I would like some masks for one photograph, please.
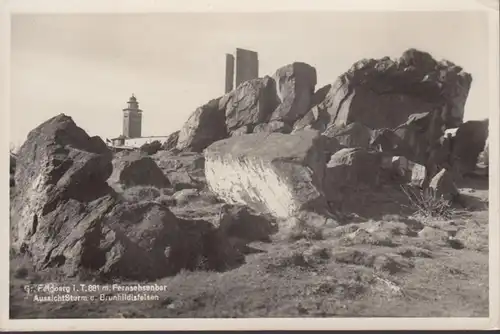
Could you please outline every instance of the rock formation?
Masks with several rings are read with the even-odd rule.
[[[176,149],[185,150],[196,152],[200,152],[212,143],[216,141],[227,137],[227,130],[225,122],[225,117],[224,110],[219,108],[219,99],[208,101],[208,103],[200,107],[191,115],[182,128],[179,133]]]
[[[177,145],[179,137],[180,131],[176,131],[174,132],[168,136],[167,140],[162,144],[161,149],[161,150],[168,151],[175,149]]]
[[[283,67],[277,70],[273,77],[276,84],[276,89],[280,104],[273,113],[271,119],[274,121],[281,121],[287,124],[292,125],[306,114],[311,107],[312,99],[317,81],[316,72],[315,68],[305,63],[297,62]]]
[[[198,189],[204,188],[206,185],[205,172],[204,174],[205,159],[203,154],[194,152],[181,152],[176,154],[171,152],[160,151],[151,157],[162,171],[165,174],[176,191],[189,188]]]
[[[367,188],[379,186],[381,179],[382,155],[378,152],[365,150],[361,148],[344,148],[332,155],[330,160],[327,165],[325,174],[324,189],[330,202],[340,202],[344,200],[344,194],[348,188]]]
[[[112,156],[103,141],[96,137],[90,137],[67,116],[62,114],[50,119],[31,131],[21,149],[15,175],[16,185],[15,193],[11,201],[11,239],[14,250],[26,254],[31,258],[36,269],[59,267],[66,276],[73,276],[90,272],[104,279],[118,278],[123,279],[150,280],[174,273],[183,268],[195,269],[201,266],[206,269],[221,270],[241,263],[244,259],[237,249],[233,248],[224,233],[220,233],[213,223],[200,219],[189,219],[177,218],[168,207],[157,201],[137,199],[130,201],[121,198],[107,183],[107,178],[118,189],[135,185],[167,185],[166,178],[150,157],[143,156],[140,152],[121,152],[115,157],[113,171]]]
[[[146,156],[139,151],[127,152],[129,151],[123,151],[116,154],[113,159],[113,171],[108,181],[109,185],[117,186],[121,188],[127,188],[135,186],[153,186],[159,188],[165,188],[171,185],[169,181],[162,171],[154,161],[150,157]]]
[[[61,114],[48,120],[30,132],[27,139],[20,149],[15,177],[16,185],[16,195],[11,204],[11,226],[13,230],[12,243],[14,249],[29,253],[38,267],[48,266],[52,263],[63,263],[68,259],[80,261],[77,252],[82,256],[85,241],[95,224],[107,214],[114,204],[113,195],[106,182],[112,171],[111,154],[104,142],[97,137],[90,137],[80,128],[76,126],[70,117]]]
[[[244,133],[251,133],[255,127],[259,124],[267,123],[278,103],[276,96],[276,88],[272,78],[267,77],[250,80],[243,83],[234,90],[224,96],[220,101],[219,108],[225,112],[225,120],[228,131],[231,133],[245,127]]]
[[[324,207],[325,201],[322,191],[322,185],[326,163],[324,153],[324,139],[317,131],[305,130],[290,135],[275,133],[268,134],[264,136],[260,134],[252,134],[231,138],[217,142],[208,147],[205,153],[205,172],[209,188],[222,199],[228,203],[246,205],[258,212],[267,212],[278,218],[286,218],[301,210],[312,209]]]
[[[453,140],[453,153],[457,160],[457,169],[461,175],[472,172],[475,170],[480,153],[484,150],[488,136],[488,120],[484,120],[480,121],[468,121],[460,125]]]
[[[430,183],[429,187],[435,191],[436,196],[441,197],[447,200],[451,201],[455,199],[459,192],[457,188],[453,179],[453,175],[448,171],[446,169],[442,169],[439,173],[434,176]]]
[[[462,122],[464,106],[472,80],[470,74],[463,72],[461,68],[448,61],[437,62],[427,53],[412,49],[408,49],[398,60],[392,60],[387,57],[380,59],[367,59],[356,62],[347,72],[342,75],[331,85],[323,100],[314,107],[316,115],[321,115],[325,122],[341,125],[358,122],[373,129],[380,128],[394,128],[405,122],[409,115],[436,110],[443,115],[447,128],[458,126]]]
[[[334,82],[315,91],[317,81],[316,68],[298,61],[281,67],[272,75],[243,82],[234,90],[212,100],[195,110],[179,131],[173,132],[164,143],[149,144],[136,151],[113,154],[98,137],[90,137],[67,116],[59,115],[45,122],[32,131],[19,152],[11,205],[12,244],[16,250],[28,254],[37,268],[60,267],[70,277],[88,269],[106,278],[151,280],[185,269],[204,269],[223,270],[243,263],[242,247],[235,246],[234,239],[244,242],[266,239],[278,226],[301,230],[305,220],[314,237],[324,224],[335,225],[334,212],[349,196],[356,206],[359,192],[369,192],[388,180],[395,182],[427,184],[441,195],[455,197],[453,174],[444,166],[451,161],[449,151],[458,157],[461,172],[465,173],[475,166],[481,151],[487,152],[487,122],[462,122],[464,106],[472,80],[470,75],[448,60],[436,61],[427,53],[410,48],[398,59],[370,59],[357,62]],[[445,129],[457,128],[453,150],[446,151],[443,136]],[[133,187],[152,190],[148,198],[126,197],[122,192]]]

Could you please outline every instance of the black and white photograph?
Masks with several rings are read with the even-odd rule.
[[[492,25],[491,11],[498,10],[498,1],[483,1],[490,10],[462,11],[229,11],[114,12],[14,12],[10,14],[9,83],[5,142],[9,149],[9,204],[5,203],[5,239],[2,243],[8,262],[3,265],[8,281],[8,320],[53,319],[185,319],[323,319],[358,318],[492,318],[491,288],[498,292],[498,274],[490,265],[491,245],[499,243],[488,223],[498,224],[498,203],[494,203],[492,177],[499,173],[490,156],[490,145],[498,152],[498,100],[492,99],[492,77],[498,82],[498,52],[492,56],[491,36],[498,36],[498,16]]]

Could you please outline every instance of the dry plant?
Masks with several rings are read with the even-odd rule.
[[[406,206],[415,211],[416,214],[426,218],[431,218],[450,219],[453,213],[453,209],[449,200],[447,200],[442,196],[438,196],[437,192],[433,188],[419,189],[412,189],[412,187],[403,185],[400,187],[409,200],[410,205]]]

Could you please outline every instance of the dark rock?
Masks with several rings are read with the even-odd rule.
[[[277,226],[274,219],[261,213],[255,212],[244,206],[232,206],[224,205],[219,229],[229,236],[242,239],[248,242],[257,241],[269,241],[270,236],[277,231]]]
[[[340,206],[344,206],[348,203],[353,203],[360,202],[360,198],[356,198],[360,190],[363,194],[378,187],[383,179],[382,176],[382,156],[379,152],[371,151],[359,148],[343,148],[331,156],[326,168],[324,186],[324,190],[330,204],[337,208]]]
[[[153,159],[137,151],[129,152],[124,151],[116,154],[113,160],[113,171],[108,181],[110,185],[118,188],[116,189],[127,188],[135,186],[153,186],[159,188],[165,188],[171,185],[169,181],[158,166]]]
[[[104,142],[97,137],[90,137],[67,116],[61,114],[43,123],[30,132],[19,152],[15,176],[16,186],[16,193],[11,203],[11,212],[12,244],[13,248],[29,254],[36,269],[52,265],[65,265],[66,260],[81,262],[87,238],[91,238],[91,230],[115,204],[114,193],[105,182],[112,172],[111,155]]]
[[[206,186],[205,171],[204,173],[205,159],[203,155],[204,154],[192,152],[183,152],[176,154],[169,152],[161,151],[151,157],[156,163],[169,180],[173,187],[176,191],[191,188],[200,189]]]
[[[312,106],[310,110],[300,119],[294,124],[294,130],[311,129],[317,130],[321,132],[326,130],[327,126],[331,120],[331,115],[329,114],[324,106],[329,103],[327,101],[327,96],[331,91],[332,85],[329,84],[321,88],[315,92],[312,98]]]
[[[140,147],[140,151],[141,151],[149,155],[155,154],[157,152],[161,149],[162,145],[160,142],[160,141],[157,140],[150,143],[146,143],[144,144]]]
[[[317,80],[316,72],[315,68],[305,63],[295,62],[278,69],[273,76],[274,81],[276,82],[277,92],[280,104],[272,114],[271,120],[284,122],[291,125],[301,118],[310,110]]]
[[[99,275],[101,279],[112,279],[150,281],[186,269],[226,270],[242,263],[245,257],[231,245],[226,235],[219,232],[214,224],[208,221],[177,218],[160,199],[124,201],[105,183],[112,171],[111,154],[102,141],[95,137],[91,138],[81,129],[76,126],[70,117],[59,115],[42,124],[30,133],[27,140],[21,148],[16,177],[19,186],[11,204],[12,245],[16,250],[29,255],[36,270],[57,266],[66,276]],[[116,177],[119,181],[147,183],[156,172],[142,170],[142,163],[147,170],[152,164],[165,180],[164,176],[153,161],[139,152],[122,153],[118,157],[124,167]],[[135,166],[142,171],[140,176],[132,172]],[[126,173],[127,168],[133,169]]]
[[[379,170],[381,166],[382,159],[382,155],[378,152],[357,148],[343,148],[330,157],[331,158],[327,165],[326,176],[328,187],[334,189],[336,186],[349,185],[355,186],[357,184],[377,185],[379,181]]]
[[[442,169],[439,173],[434,176],[431,181],[429,187],[435,191],[436,196],[445,198],[447,200],[451,200],[455,199],[458,194],[459,196],[459,192],[454,182],[452,173],[446,170],[447,169]]]
[[[219,104],[220,98],[213,100],[198,108],[196,110],[185,123],[180,131],[176,148],[179,150],[186,151],[200,152],[214,142],[222,139],[228,137],[225,119],[225,113],[224,109],[219,108]]]
[[[245,82],[240,85],[234,90],[224,96],[220,101],[219,108],[225,110],[225,118],[228,131],[232,132],[244,126],[248,126],[247,133],[251,133],[256,125],[268,122],[272,113],[278,104],[276,93],[276,88],[274,80],[268,76],[261,78],[253,79]]]
[[[11,153],[10,154],[10,164],[9,162],[10,173],[13,174],[15,173],[17,161],[17,156],[15,154]]]
[[[179,137],[180,131],[176,131],[174,132],[168,136],[167,140],[162,144],[161,149],[162,150],[169,151],[175,149],[177,145]]]
[[[95,255],[105,256],[105,261],[101,265],[95,262],[100,256],[93,256],[94,265],[99,268],[101,275],[106,278],[119,277],[138,280],[152,280],[176,273],[182,269],[194,270],[201,269],[224,270],[239,264],[244,260],[237,250],[233,249],[226,239],[218,233],[211,223],[201,220],[187,220],[179,219],[163,205],[151,202],[133,203],[128,203],[116,206],[108,216],[103,228],[101,241]]]
[[[480,153],[484,150],[488,136],[488,120],[484,120],[482,121],[468,121],[460,125],[453,140],[453,153],[457,160],[457,166],[456,171],[458,171],[460,175],[463,175],[474,171],[476,167]]]
[[[331,123],[339,125],[359,122],[373,129],[387,128],[392,129],[405,122],[409,115],[427,112],[439,112],[447,128],[457,126],[462,122],[465,103],[472,80],[472,76],[450,62],[443,61],[437,62],[427,53],[412,49],[405,51],[400,59],[394,61],[387,57],[380,59],[365,59],[357,62],[332,85],[323,102],[317,105],[320,110],[326,110],[331,116]]]
[[[181,239],[180,222],[165,206],[150,202],[140,202],[138,203],[123,203],[115,206],[106,217],[100,230],[96,232],[95,238],[89,241],[87,247],[89,253],[86,260],[85,266],[99,271],[103,277],[108,278],[119,277],[140,280],[152,280],[174,272],[186,263],[177,263],[181,260],[166,256],[165,251],[168,247],[176,247],[176,243]]]

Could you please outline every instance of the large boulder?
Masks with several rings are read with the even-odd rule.
[[[325,207],[325,200],[322,190],[322,185],[325,168],[325,138],[316,131],[305,130],[290,134],[271,133],[267,134],[252,134],[234,137],[216,142],[207,148],[205,152],[205,172],[209,188],[223,200],[231,204],[241,204],[246,205],[258,212],[270,213],[278,218],[286,218],[303,209],[320,210]]]
[[[163,173],[166,175],[172,186],[176,191],[189,188],[198,189],[205,187],[206,183],[204,168],[205,163],[205,159],[202,153],[190,152],[181,152],[177,154],[170,152],[160,151],[151,157],[156,163]]]
[[[172,133],[171,133],[161,146],[161,150],[168,151],[175,149],[177,145],[179,137],[180,131],[176,131]]]
[[[456,159],[457,167],[455,170],[459,172],[461,175],[472,172],[475,170],[480,153],[484,150],[488,136],[488,120],[475,121],[467,121],[459,126],[453,141],[453,153]]]
[[[362,123],[372,129],[389,128],[394,128],[405,122],[409,115],[427,112],[436,112],[440,114],[447,128],[457,126],[462,122],[465,103],[472,80],[471,74],[465,72],[458,66],[446,60],[437,62],[428,53],[409,48],[399,59],[391,60],[388,56],[381,59],[364,59],[357,62],[346,72],[339,77],[331,86],[323,101],[317,104],[318,114],[322,114],[326,111],[330,116],[330,123],[341,125],[356,122]]]
[[[225,117],[225,111],[219,107],[219,102],[222,98],[218,98],[210,101],[206,104],[198,108],[194,112],[185,123],[179,133],[176,147],[178,150],[200,152],[214,142],[227,137],[227,131]]]
[[[442,170],[433,177],[430,183],[429,187],[434,190],[436,197],[442,197],[449,201],[454,200],[459,193],[459,191],[454,181],[452,173],[447,170],[443,168]]]
[[[240,85],[234,90],[225,95],[220,101],[219,108],[225,110],[225,121],[229,132],[232,132],[243,127],[248,127],[245,133],[251,133],[256,125],[268,122],[272,114],[279,102],[276,95],[276,89],[274,80],[271,77],[267,76],[263,78],[253,79],[245,82]]]
[[[260,213],[255,212],[245,206],[238,205],[234,206],[224,205],[222,208],[219,229],[229,236],[245,240],[249,242],[254,241],[269,241],[270,235],[274,234],[277,230],[276,222],[273,218]]]
[[[186,269],[226,270],[242,263],[244,257],[229,241],[226,235],[218,230],[216,224],[202,219],[179,219],[160,201],[136,199],[129,201],[118,196],[106,182],[112,171],[111,153],[103,142],[98,137],[90,137],[67,116],[59,115],[43,123],[31,132],[21,149],[16,174],[17,187],[11,203],[12,246],[16,250],[29,256],[37,270],[56,266],[63,275],[72,276],[93,274],[105,279],[125,279],[149,281]],[[130,173],[122,172],[131,166],[143,169],[136,164],[145,163],[146,169],[154,163],[149,157],[145,157],[138,152],[117,157],[125,167],[117,178],[127,174],[125,180],[129,180]],[[138,176],[131,170],[132,178],[136,182]],[[150,170],[142,173],[144,177],[149,174]]]
[[[162,171],[151,157],[146,156],[139,151],[124,151],[116,154],[113,160],[113,171],[108,181],[110,185],[117,188],[117,190],[124,189],[136,186],[152,186],[158,188],[165,188],[171,185],[169,181]]]
[[[324,188],[330,202],[339,202],[343,200],[344,194],[352,189],[360,188],[365,189],[375,187],[379,185],[381,180],[382,155],[378,152],[359,148],[343,148],[331,156],[326,168]]]
[[[272,115],[271,120],[277,121],[281,121],[292,126],[297,120],[301,118],[310,110],[317,80],[317,77],[315,68],[305,63],[299,62],[295,62],[277,70],[273,77],[276,84],[276,90],[280,103]]]
[[[333,125],[331,126],[323,132],[324,136],[336,138],[341,145],[352,148],[356,147],[369,148],[372,136],[372,130],[360,123],[355,122],[347,125],[339,125],[341,126]]]
[[[164,206],[154,203],[143,202],[133,203],[128,202],[115,205],[100,221],[91,226],[85,231],[74,230],[60,241],[52,250],[51,256],[55,259],[65,259],[63,269],[68,276],[74,276],[83,268],[99,273],[102,278],[121,278],[139,280],[152,280],[174,272],[177,259],[169,259],[165,252],[168,247],[174,246],[181,238],[179,222],[175,216]]]
[[[231,268],[244,260],[241,254],[231,246],[222,234],[218,233],[213,224],[203,220],[191,220],[179,219],[168,209],[164,206],[153,202],[141,202],[137,203],[124,203],[117,206],[111,211],[103,226],[99,249],[95,252],[105,259],[101,264],[98,269],[103,277],[121,277],[140,280],[151,280],[177,273],[180,269],[202,269],[223,270]],[[100,257],[96,256],[95,261]]]
[[[310,110],[300,119],[295,122],[294,127],[294,131],[305,129],[312,129],[320,131],[325,131],[327,127],[331,120],[331,115],[327,111],[327,106],[330,102],[329,103],[329,98],[331,98],[332,92],[332,86],[333,85],[329,84],[317,90],[314,94],[312,98],[312,106]]]
[[[438,125],[443,125],[439,120],[439,116],[437,113],[425,112],[426,113],[411,114],[406,121],[394,129],[380,129],[374,130],[370,146],[383,152],[397,156],[403,156],[407,159],[422,165],[426,165],[429,161],[431,154],[446,157],[441,153],[443,136],[444,134],[443,127]],[[436,156],[436,164],[440,160]]]
[[[115,203],[114,194],[106,182],[112,171],[112,156],[105,143],[99,137],[90,137],[74,123],[71,117],[61,114],[43,123],[29,133],[27,139],[20,149],[15,173],[16,193],[11,202],[11,220],[12,236],[11,243],[14,248],[30,255],[36,267],[40,269],[52,263],[61,264],[67,259],[53,251],[66,240],[72,240],[68,245],[70,253],[80,252],[75,249],[84,246],[85,239],[93,228]]]

